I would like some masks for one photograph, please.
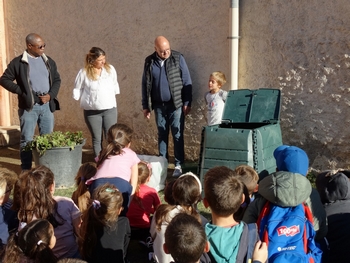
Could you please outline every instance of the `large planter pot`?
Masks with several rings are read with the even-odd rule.
[[[41,157],[36,150],[32,150],[35,165],[43,165],[49,168],[53,173],[55,178],[55,182],[56,188],[69,188],[73,186],[75,182],[74,179],[81,165],[82,159],[82,148],[85,144],[85,140],[84,143],[76,146],[71,151],[70,147],[58,147],[46,150],[46,152]]]

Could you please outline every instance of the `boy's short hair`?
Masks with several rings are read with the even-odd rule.
[[[176,263],[194,263],[198,261],[203,253],[207,242],[206,234],[204,229],[197,219],[194,217],[185,213],[179,213],[172,219],[166,229],[165,234],[165,243],[169,253],[170,253]]]
[[[212,73],[211,72],[211,76],[215,78],[216,82],[221,86],[223,86],[226,82],[226,78],[224,73],[220,71],[216,71]]]
[[[234,171],[228,167],[222,166],[212,168],[205,174],[204,183],[204,192],[205,198],[208,203],[211,210],[216,214],[220,216],[227,216],[232,215],[238,211],[242,202],[243,193],[244,189],[244,185],[237,177]]]
[[[256,188],[259,178],[259,177],[255,169],[247,165],[239,165],[241,166],[237,166],[234,171],[237,175],[240,180],[244,183],[248,190],[249,194],[250,195],[251,195],[255,192],[254,191]]]

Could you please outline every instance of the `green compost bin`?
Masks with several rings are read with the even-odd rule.
[[[233,169],[237,166],[243,164],[251,166],[257,171],[259,175],[270,173],[276,171],[276,164],[273,155],[274,150],[282,144],[282,138],[279,119],[280,115],[280,111],[281,93],[279,89],[264,89],[251,90],[247,89],[229,91],[225,105],[221,124],[203,127],[198,168],[198,173],[202,182],[205,174],[209,169],[218,166],[226,166]]]

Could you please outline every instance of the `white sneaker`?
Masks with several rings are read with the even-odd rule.
[[[172,176],[174,177],[178,177],[182,175],[182,170],[181,166],[175,166],[175,168]]]

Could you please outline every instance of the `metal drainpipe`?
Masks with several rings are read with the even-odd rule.
[[[230,41],[230,66],[231,86],[231,90],[237,90],[238,88],[238,59],[239,35],[239,0],[230,0],[230,35],[228,38]]]

